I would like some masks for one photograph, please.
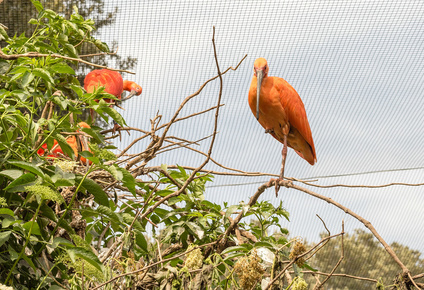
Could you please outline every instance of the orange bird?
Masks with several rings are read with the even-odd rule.
[[[84,88],[88,93],[92,93],[99,87],[105,87],[105,92],[113,95],[122,101],[128,100],[135,95],[139,96],[142,92],[142,87],[135,83],[135,82],[124,80],[119,72],[106,69],[102,69],[98,70],[94,70],[87,74],[84,80]],[[131,92],[128,96],[122,99],[121,95],[124,90]],[[120,127],[114,120],[114,131]],[[92,120],[94,116],[94,111],[90,110],[91,114]],[[113,101],[110,99],[105,99],[106,102],[110,103]]]
[[[312,165],[316,163],[316,153],[311,131],[304,106],[303,102],[295,90],[287,81],[282,78],[268,76],[269,67],[265,58],[258,58],[254,63],[254,73],[249,91],[248,101],[252,112],[265,130],[265,133],[269,133],[276,139],[283,144],[281,169],[279,179],[284,179],[284,170],[287,151],[287,146],[293,148],[297,154]],[[276,185],[276,195],[278,195],[279,187],[277,178]]]
[[[81,150],[78,150],[78,143],[77,139],[75,135],[74,135],[67,137],[66,141],[70,147],[71,147],[74,152],[75,157],[77,157],[79,151],[88,151],[92,152],[88,146],[88,142],[84,136],[78,135],[78,138],[81,145]],[[46,156],[49,158],[57,158],[61,157],[65,155],[62,149],[59,145],[57,141],[58,140],[54,140],[54,143],[49,155]],[[45,154],[45,151],[47,151],[47,144],[43,144],[39,150],[38,148],[37,154],[41,156]],[[84,122],[80,122],[79,124],[78,122],[79,127],[84,128],[91,128],[88,124]],[[85,164],[87,160],[87,159],[81,156],[80,160]],[[89,165],[93,162],[89,161]],[[78,133],[81,130],[77,130]]]
[[[125,80],[125,82],[119,72],[106,69],[101,69],[99,70],[94,70],[87,74],[84,80],[84,88],[88,93],[92,93],[99,87],[104,87],[106,92],[113,95],[121,101],[121,95],[124,90],[130,92],[129,96],[127,96],[124,100],[128,99],[135,95],[139,96],[142,92],[142,88],[134,82]],[[106,102],[110,103],[113,101],[109,99],[105,99]]]

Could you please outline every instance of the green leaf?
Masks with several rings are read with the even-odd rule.
[[[62,43],[66,51],[68,52],[71,57],[78,58],[78,55],[76,50],[74,46],[68,43]]]
[[[171,197],[168,201],[168,205],[171,206],[181,201],[181,197],[179,196],[174,196],[176,197]]]
[[[36,25],[39,23],[37,19],[31,18],[28,22],[29,24]]]
[[[44,177],[44,173],[39,169],[39,167],[31,163],[26,162],[22,161],[8,161],[9,164],[22,168],[31,172],[41,177]]]
[[[70,241],[64,238],[59,237],[55,237],[51,246],[50,247],[54,249],[55,248],[60,245],[62,245],[70,247],[74,247],[73,243]]]
[[[65,137],[62,135],[58,133],[53,135],[54,139],[56,139],[60,147],[65,155],[70,157],[72,158],[76,157],[73,155],[75,154],[73,150],[67,142]]]
[[[31,185],[35,184],[36,180],[36,177],[31,173],[27,173],[12,181],[5,189],[6,191],[11,192],[16,192],[25,191],[25,187]]]
[[[109,207],[108,196],[98,184],[92,180],[88,178],[84,178],[86,179],[82,182],[82,185],[88,192],[94,196],[94,200],[100,205],[104,206]],[[77,176],[76,179],[77,183],[81,182],[82,178],[83,177]]]
[[[0,247],[9,239],[11,232],[12,231],[7,231],[3,232],[0,232]]]
[[[261,242],[256,242],[254,245],[255,248],[263,247],[271,249],[274,249],[275,248],[274,245],[268,242],[260,241]]]
[[[59,223],[59,226],[63,228],[67,231],[68,234],[74,234],[75,232],[73,228],[72,228],[66,220],[62,219]]]
[[[34,5],[38,12],[40,12],[44,10],[44,9],[40,1],[35,0],[31,0],[32,4]]]
[[[35,76],[41,77],[46,83],[54,84],[54,80],[50,74],[46,69],[38,68],[34,68],[32,72]]]
[[[204,230],[198,225],[192,222],[186,222],[186,224],[189,228],[199,239],[203,239],[204,235]]]
[[[3,214],[9,215],[13,217],[14,217],[14,213],[11,209],[7,208],[0,208],[0,215]]]
[[[161,164],[161,169],[166,172],[168,172],[167,164]]]
[[[104,166],[104,169],[108,171],[115,179],[121,181],[123,177],[122,171],[118,170],[117,166],[111,165],[109,166]]]
[[[12,261],[16,260],[18,258],[19,254],[12,248],[10,244],[8,246],[8,252]]]
[[[15,223],[19,222],[19,221],[12,217],[6,216],[5,216],[2,221],[2,228],[6,228]]]
[[[9,38],[9,37],[6,31],[2,26],[1,24],[0,26],[0,40],[8,40]]]
[[[99,270],[103,272],[104,265],[103,267],[103,265],[98,258],[93,252],[81,247],[75,247],[73,248],[69,248],[66,250],[68,253],[72,261],[75,262],[76,258],[77,257],[81,258],[89,263],[95,267]]]
[[[71,89],[81,98],[84,93],[84,92],[81,87],[73,84],[70,84]]]
[[[23,77],[22,80],[21,85],[25,88],[32,82],[35,76],[35,75],[30,72],[25,72]]]
[[[109,107],[110,106],[104,106],[106,107],[102,107],[102,111],[104,111],[106,113],[115,120],[118,124],[122,126],[126,125],[126,123],[122,116],[114,109]]]
[[[58,63],[57,63],[51,66],[50,69],[57,73],[64,73],[71,74],[75,75],[75,71],[69,66],[66,64],[62,62]]]
[[[22,225],[22,227],[28,231],[29,232],[32,225],[32,229],[31,234],[40,235],[41,235],[41,232],[38,224],[36,223],[38,222],[30,221]]]
[[[53,221],[53,222],[57,222],[58,219],[54,211],[47,205],[43,201],[43,203],[40,208],[41,213],[46,217]]]
[[[1,175],[5,176],[11,179],[16,179],[20,177],[23,173],[23,171],[22,170],[14,169],[10,169],[8,170],[4,170],[0,172],[0,176]]]
[[[35,272],[37,269],[34,264],[32,260],[26,255],[23,255],[22,257],[31,267]]]
[[[123,185],[128,188],[128,189],[135,197],[136,193],[136,189],[135,187],[136,185],[136,181],[132,174],[123,168],[118,168],[118,169],[123,175],[122,182],[123,180]]]
[[[238,208],[240,206],[236,205],[231,205],[227,210],[225,214],[226,219],[227,218],[231,216],[233,212],[235,212]]]
[[[74,178],[68,178],[70,179],[64,178],[63,178],[59,175],[56,174],[52,176],[52,181],[53,181],[55,186],[58,187],[72,186],[75,185],[75,182]]]
[[[304,262],[303,267],[314,272],[317,272],[318,270],[312,267],[306,263],[305,264]]]
[[[136,229],[134,229],[134,230],[136,234],[136,244],[143,250],[147,253],[148,253],[147,241],[143,233],[144,232],[141,232]]]
[[[119,215],[113,211],[108,207],[101,205],[95,210],[98,212],[108,217],[113,222],[118,223],[116,224],[121,224],[123,220],[121,216],[122,215]]]

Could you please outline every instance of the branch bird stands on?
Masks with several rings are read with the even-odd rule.
[[[269,133],[276,139],[283,144],[282,155],[282,162],[280,175],[275,184],[276,195],[278,197],[279,183],[284,177],[285,162],[287,153],[287,146],[293,148],[297,154],[312,165],[316,163],[316,154],[312,135],[303,102],[293,87],[286,81],[282,78],[268,76],[269,67],[265,58],[258,58],[254,63],[254,73],[249,91],[248,99],[249,105],[253,114],[265,130],[265,133]]]

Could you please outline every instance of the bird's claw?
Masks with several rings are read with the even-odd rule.
[[[122,128],[120,125],[115,122],[113,122],[113,126],[114,125],[112,129],[112,134],[116,134],[115,133],[118,129]],[[121,131],[119,130],[118,132],[120,140],[121,141],[122,141],[121,138],[122,138],[121,135]]]
[[[278,197],[278,193],[280,188],[281,187],[279,183],[285,179],[281,178],[275,178],[277,179],[271,178],[269,182],[267,183],[267,187],[271,187],[273,182],[275,182],[275,189],[276,197]]]
[[[274,130],[272,129],[266,129],[265,132],[266,135],[268,133],[273,134],[274,132]]]

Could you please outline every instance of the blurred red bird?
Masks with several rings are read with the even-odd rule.
[[[268,76],[269,67],[265,58],[258,58],[254,63],[254,73],[249,91],[248,100],[252,112],[265,130],[265,133],[269,133],[276,139],[283,144],[281,169],[279,179],[284,179],[284,173],[285,163],[287,152],[287,146],[293,148],[297,154],[312,165],[316,163],[316,153],[311,131],[304,106],[303,102],[293,87],[286,81],[282,78]],[[276,196],[278,193],[279,187],[277,179],[276,186]]]
[[[54,140],[54,143],[49,155],[46,156],[49,158],[61,158],[64,156],[66,156],[56,140]],[[77,137],[74,135],[67,137],[66,141],[71,148],[74,152],[75,157],[77,157],[79,152],[78,148],[78,144]],[[81,151],[87,151],[92,152],[88,145],[89,144],[87,140],[84,136],[78,135],[78,139],[81,145]],[[43,144],[39,150],[38,148],[37,154],[41,156],[44,155],[47,150],[47,144]],[[77,123],[80,128],[92,128],[88,124],[84,122]],[[85,164],[87,159],[81,156],[80,160]],[[89,165],[93,162],[89,161]],[[77,132],[81,132],[78,129]]]

